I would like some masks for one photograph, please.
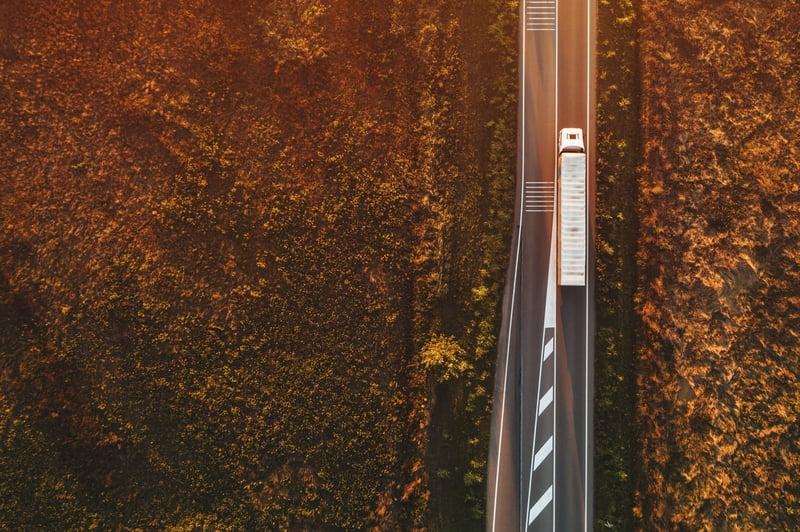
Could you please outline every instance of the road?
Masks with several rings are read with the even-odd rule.
[[[563,127],[581,127],[585,133],[587,152],[588,241],[593,243],[595,142],[594,109],[595,0],[521,0],[520,41],[520,94],[518,184],[512,251],[503,303],[503,321],[499,337],[487,487],[487,529],[493,532],[528,531],[575,531],[592,529],[592,442],[594,318],[593,299],[594,250],[590,244],[587,253],[587,286],[560,286],[556,285],[555,182],[557,167],[557,133]]]

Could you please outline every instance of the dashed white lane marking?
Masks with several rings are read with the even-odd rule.
[[[553,391],[554,393],[553,387],[550,387],[540,399],[538,407],[538,415],[541,416],[544,411],[552,404],[553,400]]]
[[[530,526],[534,521],[542,512],[548,505],[552,501],[553,495],[553,488],[554,487],[550,486],[537,501],[531,509],[530,509],[528,517],[528,525]]]
[[[542,462],[552,453],[553,449],[553,437],[551,436],[542,446],[536,453],[534,459],[534,469],[538,469]]]
[[[542,359],[543,361],[546,360],[553,354],[554,350],[554,340],[552,337],[547,343],[545,346]]]

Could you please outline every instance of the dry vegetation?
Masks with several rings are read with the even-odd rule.
[[[640,162],[640,125],[638,52],[636,6],[631,0],[616,0],[598,3],[597,103],[596,226],[596,274],[595,295],[597,326],[595,357],[595,404],[594,509],[595,527],[600,529],[631,530],[634,524],[633,513],[637,477],[636,464],[637,426],[629,421],[636,417],[636,386],[634,328],[630,325],[635,321],[634,298],[636,283],[636,248],[637,225],[636,208],[638,167]]]
[[[0,4],[0,287],[0,528],[12,530],[196,530],[447,529],[450,504],[458,507],[459,530],[480,528],[496,315],[505,265],[513,178],[514,98],[465,63],[464,54],[493,54],[496,76],[513,74],[514,20],[501,18],[515,7],[504,2],[333,2],[309,0],[222,3],[202,0],[97,2],[12,0]],[[428,447],[448,430],[459,439],[435,452]],[[441,409],[441,426],[430,425],[433,408]],[[461,21],[472,23],[468,40]]]
[[[643,87],[644,167],[640,182],[639,289],[636,301],[641,318],[639,385],[644,482],[639,511],[643,528],[662,530],[795,530],[800,523],[800,348],[800,147],[800,14],[794,1],[643,1],[641,28]]]

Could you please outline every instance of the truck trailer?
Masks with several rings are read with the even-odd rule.
[[[586,214],[587,210],[586,177],[586,156],[582,130],[578,128],[565,128],[560,131],[558,146],[558,172],[557,176],[558,186],[557,196],[558,252],[558,283],[563,286],[584,286],[586,282],[586,253],[587,245]]]

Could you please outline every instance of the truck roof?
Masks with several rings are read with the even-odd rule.
[[[586,192],[586,154],[578,152],[565,152],[559,155],[557,200],[558,206],[558,284],[563,285],[585,285],[586,279],[586,259],[587,239],[586,216],[587,203]]]
[[[584,153],[585,151],[583,136],[583,130],[580,128],[564,128],[560,130],[558,145],[558,153],[571,152]]]

